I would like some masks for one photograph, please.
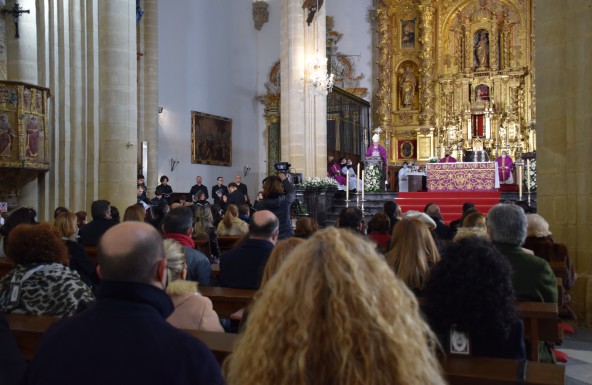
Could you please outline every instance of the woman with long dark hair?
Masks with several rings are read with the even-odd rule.
[[[279,240],[294,236],[290,211],[290,207],[295,198],[295,190],[294,186],[288,179],[285,173],[279,173],[279,175],[272,175],[266,178],[263,183],[263,200],[261,205],[261,209],[269,210],[275,214],[278,219],[280,224],[279,229]]]

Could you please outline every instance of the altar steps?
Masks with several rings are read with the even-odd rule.
[[[462,217],[462,207],[465,202],[472,202],[479,211],[485,215],[489,212],[490,208],[499,203],[501,198],[501,192],[494,192],[401,192],[395,200],[401,207],[402,213],[413,210],[422,212],[427,204],[431,202],[439,206],[441,211],[443,221],[448,224],[449,222]]]

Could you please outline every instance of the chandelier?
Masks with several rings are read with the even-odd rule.
[[[327,58],[317,53],[316,55],[312,55],[307,66],[307,77],[310,87],[315,94],[322,95],[326,95],[331,92],[334,84],[334,74],[327,74]]]

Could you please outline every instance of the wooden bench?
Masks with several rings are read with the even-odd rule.
[[[524,331],[525,339],[530,340],[531,360],[538,362],[539,358],[538,341],[545,341],[557,343],[561,343],[563,339],[562,330],[558,326],[559,321],[557,304],[553,303],[531,302],[518,302],[516,305],[520,316],[524,323]]]
[[[86,253],[95,264],[98,264],[97,250],[96,246],[84,246],[84,249]]]
[[[0,260],[0,277],[2,277],[9,273],[14,267],[14,265],[12,261],[5,257],[1,257]]]
[[[447,356],[442,362],[443,373],[451,385],[476,385],[511,384],[544,385],[565,385],[565,367],[558,365],[528,362],[521,369],[521,361],[513,360],[478,357],[467,357]],[[34,356],[43,335],[50,325],[59,320],[58,317],[7,314],[7,321],[18,346],[25,358],[30,359]],[[211,349],[220,363],[232,352],[238,336],[234,334],[209,332],[192,330],[184,330],[199,339]]]
[[[250,303],[256,290],[241,289],[217,287],[199,287],[199,292],[210,299],[213,304],[213,308],[220,317],[230,318],[232,314],[245,307]]]
[[[449,355],[441,362],[444,375],[450,385],[492,385],[517,384],[540,385],[561,385],[565,384],[565,367],[558,365],[534,362],[494,358],[478,357],[462,357]]]
[[[236,236],[218,236],[218,245],[221,253],[232,249],[239,240],[242,237]]]
[[[212,255],[210,243],[209,239],[201,239],[193,238],[195,245],[195,249],[201,252],[205,255],[209,257]]]

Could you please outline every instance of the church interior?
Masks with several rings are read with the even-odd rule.
[[[424,166],[449,154],[459,160],[495,160],[505,151],[513,160],[525,160],[517,180],[529,177],[524,193],[536,192],[537,212],[549,222],[555,240],[567,244],[579,278],[571,293],[580,324],[592,327],[592,155],[592,54],[591,0],[199,0],[117,0],[101,1],[1,0],[0,7],[18,12],[0,19],[0,181],[0,202],[8,202],[8,208],[27,206],[36,208],[40,220],[49,220],[57,205],[88,211],[93,200],[106,199],[122,209],[135,201],[137,174],[144,174],[150,195],[165,174],[176,191],[188,191],[199,174],[210,187],[220,175],[229,180],[240,174],[250,191],[258,192],[262,180],[274,171],[274,163],[285,161],[304,178],[327,176],[327,155],[350,157],[359,162],[379,126],[380,144],[387,149],[389,167],[398,170],[405,161]]]

